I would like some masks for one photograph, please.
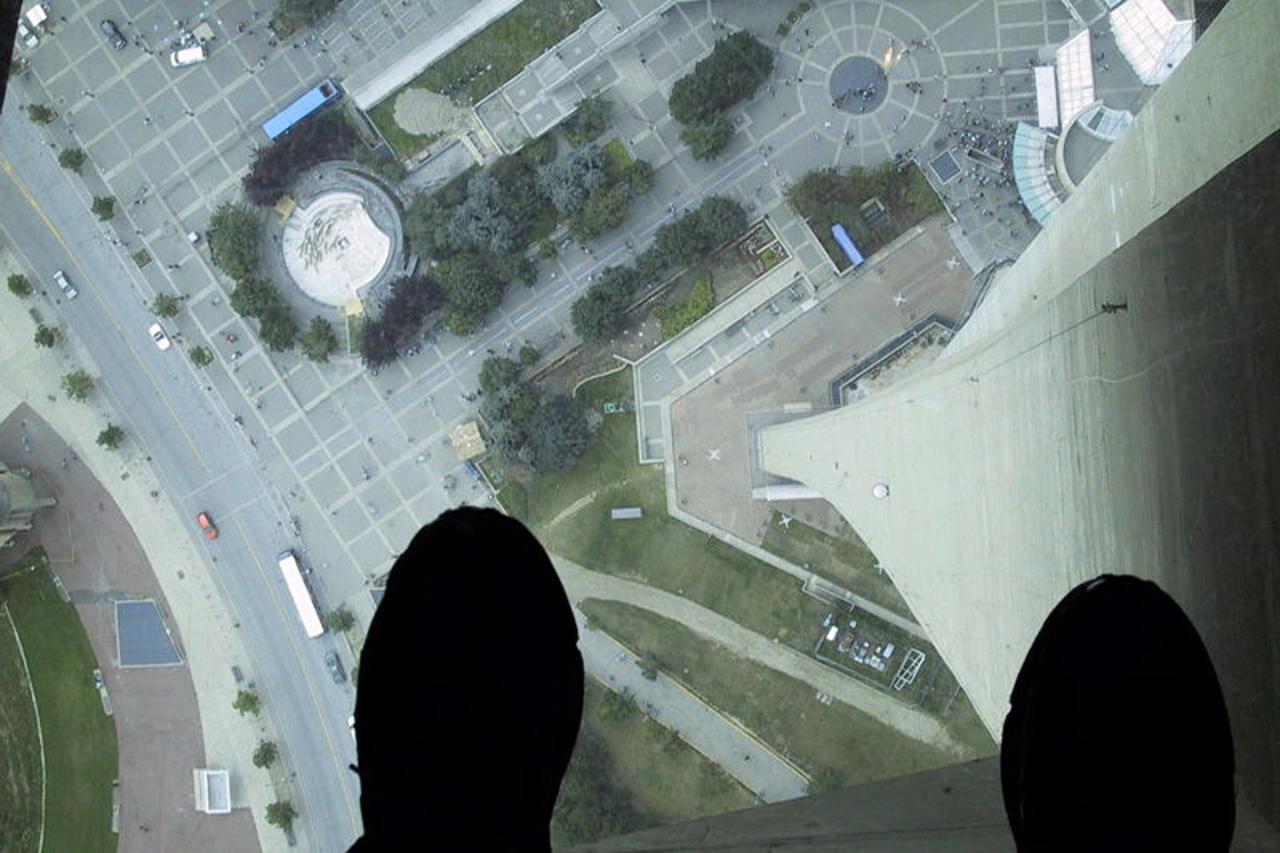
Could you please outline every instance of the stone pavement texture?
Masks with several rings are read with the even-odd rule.
[[[62,373],[86,365],[63,343],[51,352],[30,345],[35,325],[26,311],[40,300],[20,301],[6,290],[0,296],[0,372],[7,380],[0,388],[0,415],[5,431],[0,448],[14,442],[13,421],[31,412],[32,454],[14,454],[11,465],[37,463],[60,496],[60,505],[36,517],[42,530],[65,522],[67,510],[88,521],[84,531],[72,526],[76,559],[62,562],[71,552],[53,553],[54,567],[76,600],[111,692],[120,740],[123,834],[131,849],[155,850],[213,848],[229,842],[234,849],[286,850],[283,834],[263,823],[260,838],[246,806],[259,816],[274,798],[264,773],[251,765],[250,757],[263,731],[231,710],[237,688],[230,668],[237,664],[251,677],[236,633],[187,528],[194,520],[179,517],[165,499],[150,496],[160,487],[145,460],[136,456],[127,441],[119,451],[106,451],[94,444],[98,432],[112,415],[94,398],[83,404],[64,400],[58,387]],[[155,598],[184,654],[185,666],[125,671],[116,670],[112,596],[123,594]],[[223,819],[193,812],[191,771],[195,765],[230,769],[234,812]],[[109,534],[103,542],[93,541],[91,524],[105,517]],[[16,270],[8,256],[0,254],[0,278]],[[59,464],[72,451],[79,458],[64,471]],[[154,830],[141,835],[137,828],[144,821]]]

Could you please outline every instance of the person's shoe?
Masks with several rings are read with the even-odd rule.
[[[1002,790],[1008,817],[1019,852],[1072,851],[1140,853],[1144,851],[1193,851],[1205,853],[1228,850],[1235,823],[1233,746],[1226,709],[1214,668],[1196,630],[1177,604],[1153,583],[1133,577],[1105,575],[1076,587],[1053,609],[1032,645],[1015,682],[1001,746]]]
[[[549,851],[549,824],[557,793],[576,740],[583,703],[583,663],[577,647],[577,629],[569,601],[544,549],[522,524],[493,510],[466,507],[446,512],[422,529],[395,563],[361,654],[355,721],[365,836],[351,850],[438,850]]]

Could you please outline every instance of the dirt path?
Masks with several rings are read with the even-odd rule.
[[[960,758],[974,757],[972,750],[954,739],[938,720],[918,709],[901,703],[881,692],[832,670],[819,662],[789,647],[778,644],[701,605],[676,595],[644,584],[589,570],[558,555],[552,555],[552,560],[572,600],[576,602],[586,598],[596,598],[627,603],[676,621],[707,639],[740,656],[802,681],[860,710],[909,737],[934,746]]]

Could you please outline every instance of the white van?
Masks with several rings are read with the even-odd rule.
[[[170,58],[171,65],[174,67],[180,67],[192,65],[205,61],[207,57],[207,53],[203,44],[198,44],[193,46],[177,50],[171,53]]]

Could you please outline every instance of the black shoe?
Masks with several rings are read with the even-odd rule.
[[[522,524],[493,510],[466,507],[446,512],[423,528],[395,563],[361,655],[355,715],[365,836],[351,850],[549,851],[549,823],[559,786],[572,754],[583,710],[583,669],[576,624],[566,594],[543,548]]]
[[[1235,821],[1233,746],[1227,714],[1216,673],[1196,630],[1175,602],[1153,583],[1133,577],[1106,575],[1076,587],[1054,608],[1033,643],[1015,683],[1003,732],[1001,769],[1004,803],[1020,853],[1071,851],[1139,853],[1143,851],[1228,851]]]

